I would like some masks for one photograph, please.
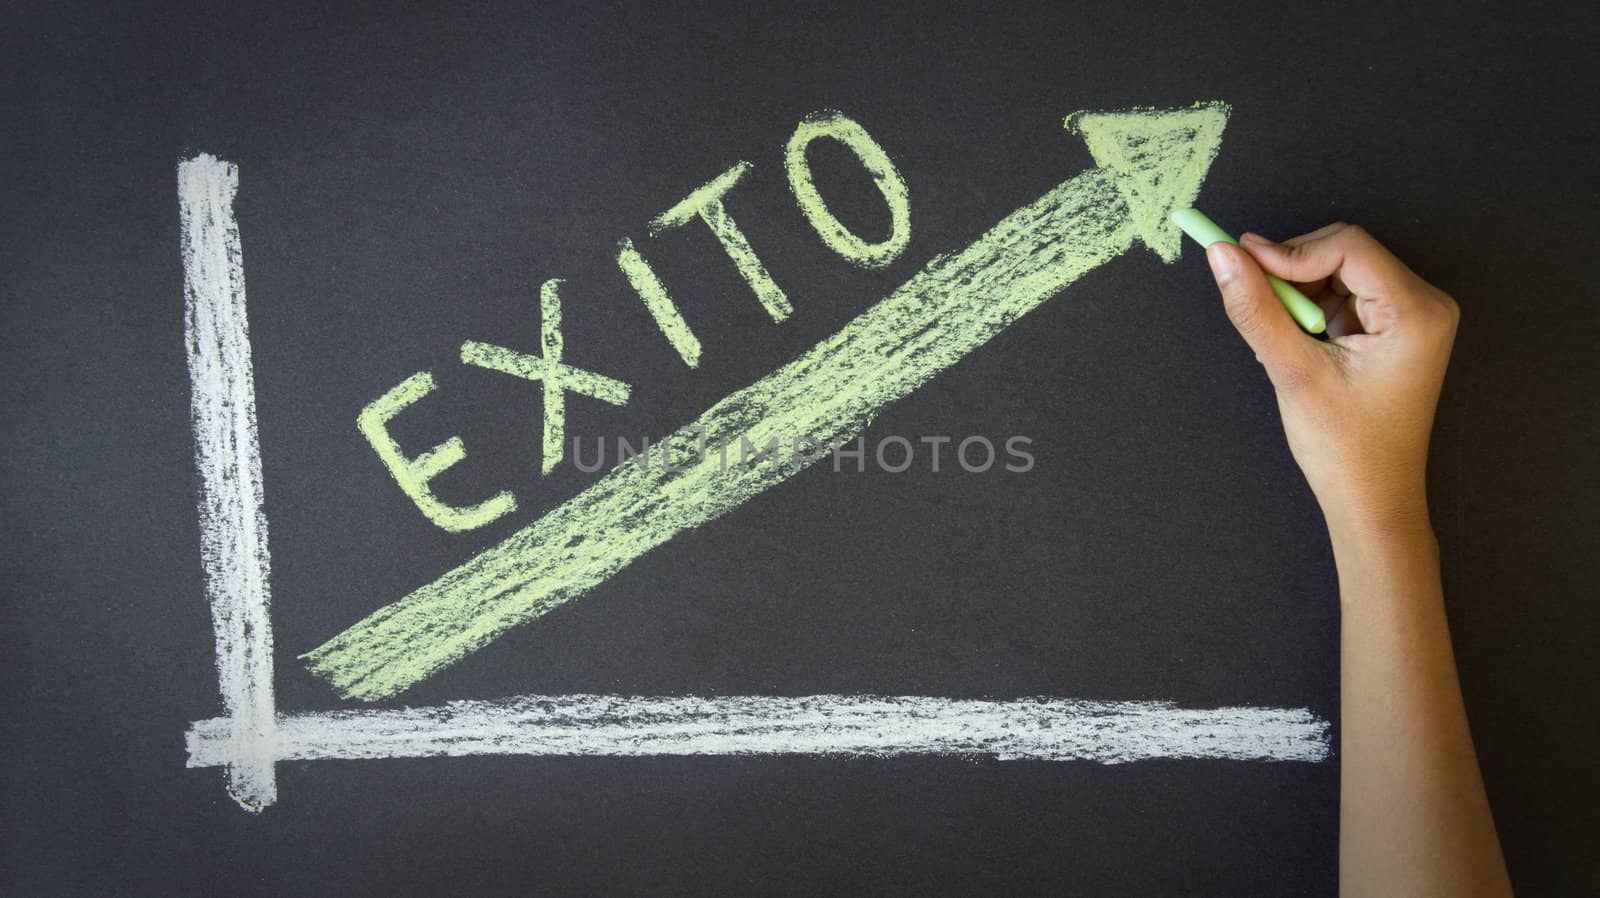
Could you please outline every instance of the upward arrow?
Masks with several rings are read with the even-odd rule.
[[[1169,263],[1178,255],[1179,234],[1166,218],[1173,209],[1190,205],[1220,144],[1229,108],[1215,101],[1180,110],[1073,114],[1066,124],[1085,138],[1099,167],[1072,178],[1010,215],[960,253],[937,257],[906,283],[800,357],[720,401],[685,428],[703,428],[708,452],[700,462],[685,461],[681,445],[672,460],[683,467],[620,465],[583,492],[498,544],[399,601],[380,609],[302,657],[344,696],[374,701],[394,695],[488,643],[510,627],[534,619],[594,588],[639,557],[683,531],[717,518],[799,470],[804,465],[738,464],[741,437],[762,448],[775,436],[786,447],[795,437],[812,437],[825,444],[851,441],[887,406],[977,349],[1022,315],[1141,240]],[[732,449],[724,466],[719,449]]]
[[[1083,136],[1098,166],[1117,174],[1117,187],[1128,203],[1128,223],[1135,235],[1168,264],[1178,259],[1182,235],[1169,219],[1174,210],[1188,207],[1197,195],[1220,143],[1229,108],[1215,102],[1180,111],[1119,113],[1077,112],[1067,117],[1065,126]]]

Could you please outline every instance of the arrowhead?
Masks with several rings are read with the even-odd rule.
[[[1083,137],[1098,166],[1116,173],[1118,186],[1128,204],[1135,235],[1167,263],[1178,259],[1182,234],[1168,219],[1173,210],[1191,207],[1220,144],[1230,109],[1226,103],[1210,100],[1185,109],[1167,110],[1139,108],[1118,112],[1076,112],[1066,118],[1065,127]]]

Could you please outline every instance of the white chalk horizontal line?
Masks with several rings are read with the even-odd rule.
[[[280,761],[486,755],[616,756],[687,755],[810,755],[883,757],[901,755],[987,756],[999,759],[1076,760],[1115,763],[1161,758],[1320,762],[1329,756],[1329,725],[1306,709],[1247,707],[1191,709],[1160,701],[1097,701],[1051,698],[996,701],[913,696],[827,695],[798,696],[648,697],[575,694],[521,696],[493,701],[456,701],[441,706],[387,710],[354,710],[280,715],[269,744],[250,747]],[[194,722],[186,735],[190,768],[233,764],[232,725],[225,717]]]

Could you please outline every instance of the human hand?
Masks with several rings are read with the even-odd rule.
[[[1332,527],[1381,528],[1426,526],[1425,471],[1427,449],[1439,393],[1460,316],[1452,297],[1421,279],[1361,228],[1339,223],[1278,244],[1254,234],[1243,234],[1239,247],[1217,242],[1206,250],[1229,317],[1258,357],[1275,389],[1288,443]],[[1263,269],[1296,285],[1325,311],[1329,341],[1321,342],[1305,334],[1287,313],[1263,276]]]

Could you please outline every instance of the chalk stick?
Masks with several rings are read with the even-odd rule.
[[[1293,285],[1267,272],[1266,278],[1273,291],[1296,322],[1306,331],[1313,334],[1322,333],[1325,328],[1325,316],[1321,309]],[[1172,212],[1170,218],[1180,229],[1203,247],[1208,247],[1217,242],[1226,242],[1237,246],[1238,242],[1197,209],[1188,208]]]

